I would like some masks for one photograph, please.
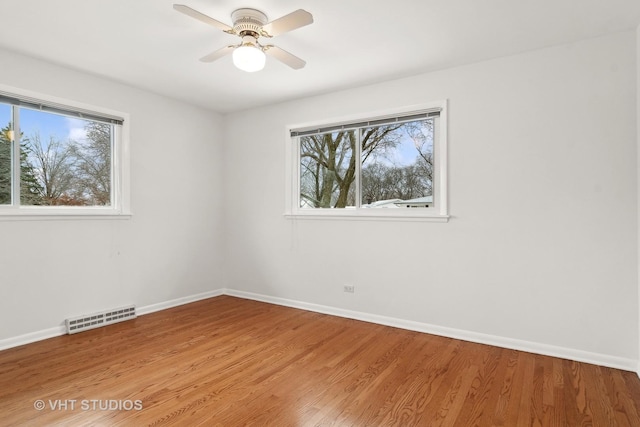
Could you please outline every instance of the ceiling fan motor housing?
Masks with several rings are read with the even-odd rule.
[[[244,8],[235,10],[231,15],[233,23],[234,32],[242,37],[250,35],[255,38],[259,38],[261,29],[267,22],[267,16],[263,13],[254,9]]]

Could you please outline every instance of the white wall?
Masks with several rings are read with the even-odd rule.
[[[638,240],[638,246],[639,250],[638,267],[640,273],[640,25],[635,33],[637,34],[636,47],[636,71],[637,75],[636,96],[636,110],[637,118],[636,122],[637,134],[637,168],[636,166],[638,185],[638,233],[639,231]],[[639,356],[637,372],[640,377],[640,347],[639,349]],[[638,295],[639,305],[640,307],[640,279],[638,285]],[[639,307],[638,319],[639,324],[638,331],[640,335],[640,309]],[[639,340],[639,346],[640,344],[640,338]]]
[[[635,361],[639,357],[638,306],[636,111],[635,33],[628,32],[457,68],[225,116],[225,159],[226,193],[228,287],[237,290],[577,350]],[[432,223],[285,219],[285,125],[443,99],[449,99],[450,211],[453,217],[448,224]],[[343,283],[355,284],[355,295],[342,293]]]
[[[201,293],[223,287],[220,260],[222,183],[220,152],[221,117],[211,112],[107,80],[0,50],[0,83],[67,99],[130,113],[131,125],[131,205],[134,216],[129,220],[31,221],[0,221],[0,340],[36,332],[62,324],[65,318],[132,303],[145,306]]]

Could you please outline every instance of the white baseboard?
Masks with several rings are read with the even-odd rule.
[[[63,324],[59,326],[50,328],[43,330],[1,340],[0,341],[0,351],[11,348],[51,338],[66,334],[66,328]]]
[[[231,296],[311,311],[326,314],[415,331],[478,343],[577,361],[640,373],[640,365],[638,361],[631,359],[545,344],[526,341],[462,330],[406,320],[337,308],[247,292],[225,289],[224,294]]]
[[[220,289],[137,308],[136,314],[140,316],[182,305],[222,295],[226,295],[331,315],[436,335],[478,343],[551,356],[635,372],[640,376],[640,361],[636,360],[545,344],[462,330],[407,320],[348,310],[294,300],[229,289]],[[61,325],[54,327],[6,339],[0,340],[0,350],[6,349],[66,334],[66,328]]]
[[[63,325],[6,339],[0,340],[0,351],[11,348],[63,335],[67,333],[65,325]],[[190,303],[205,299],[223,295],[224,291],[221,289],[180,298],[160,303],[139,307],[136,310],[136,315],[140,316],[166,309]]]
[[[198,301],[205,299],[223,295],[225,290],[219,288],[218,290],[210,291],[190,296],[184,297],[155,304],[139,307],[136,310],[136,314],[140,316],[163,310]]]

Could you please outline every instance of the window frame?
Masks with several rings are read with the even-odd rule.
[[[122,120],[122,125],[113,126],[114,132],[111,159],[112,165],[111,206],[38,206],[20,205],[19,200],[20,187],[15,185],[15,175],[20,172],[12,172],[12,190],[15,200],[18,195],[18,204],[0,205],[0,221],[9,220],[41,220],[100,219],[127,219],[131,217],[130,204],[130,156],[129,141],[130,125],[129,114],[119,111],[87,104],[72,100],[35,92],[0,84],[0,91],[3,95],[20,99],[23,98],[61,107],[73,111],[94,113],[99,116],[112,117]],[[14,153],[19,152],[18,138],[12,142]],[[19,156],[13,155],[14,169],[19,163]]]
[[[298,123],[286,126],[286,168],[285,217],[291,219],[328,219],[351,220],[399,220],[441,222],[448,222],[449,218],[448,205],[448,184],[447,180],[448,172],[448,140],[447,133],[448,121],[447,100],[439,101],[353,115],[304,123]],[[316,127],[323,128],[342,123],[373,121],[391,116],[401,116],[419,113],[440,108],[438,124],[434,134],[434,161],[433,198],[434,206],[429,208],[413,208],[383,209],[356,207],[338,208],[318,208],[312,209],[300,207],[300,151],[299,136],[291,136],[291,130]],[[361,162],[357,162],[357,174],[361,174]],[[356,194],[357,199],[362,195]]]

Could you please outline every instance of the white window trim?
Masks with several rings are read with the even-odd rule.
[[[448,211],[448,146],[448,139],[447,132],[448,122],[447,99],[434,102],[359,114],[353,116],[325,119],[311,122],[288,125],[285,130],[286,180],[285,203],[286,203],[284,217],[290,219],[321,220],[397,220],[435,222],[447,222],[450,217]],[[434,199],[435,209],[413,209],[409,208],[389,209],[344,208],[336,209],[303,209],[298,206],[300,173],[299,146],[296,138],[290,136],[290,130],[293,129],[325,126],[332,123],[337,123],[368,120],[379,117],[409,113],[416,111],[433,109],[440,108],[440,122],[439,131],[434,140],[434,148],[437,174],[434,180]]]
[[[115,127],[118,133],[112,155],[113,183],[112,181],[113,206],[78,207],[46,206],[0,206],[0,221],[7,220],[65,220],[88,219],[131,219],[130,199],[130,115],[126,113],[58,97],[0,84],[0,91],[16,95],[40,100],[44,102],[68,106],[75,109],[90,111],[123,119],[123,125]]]

